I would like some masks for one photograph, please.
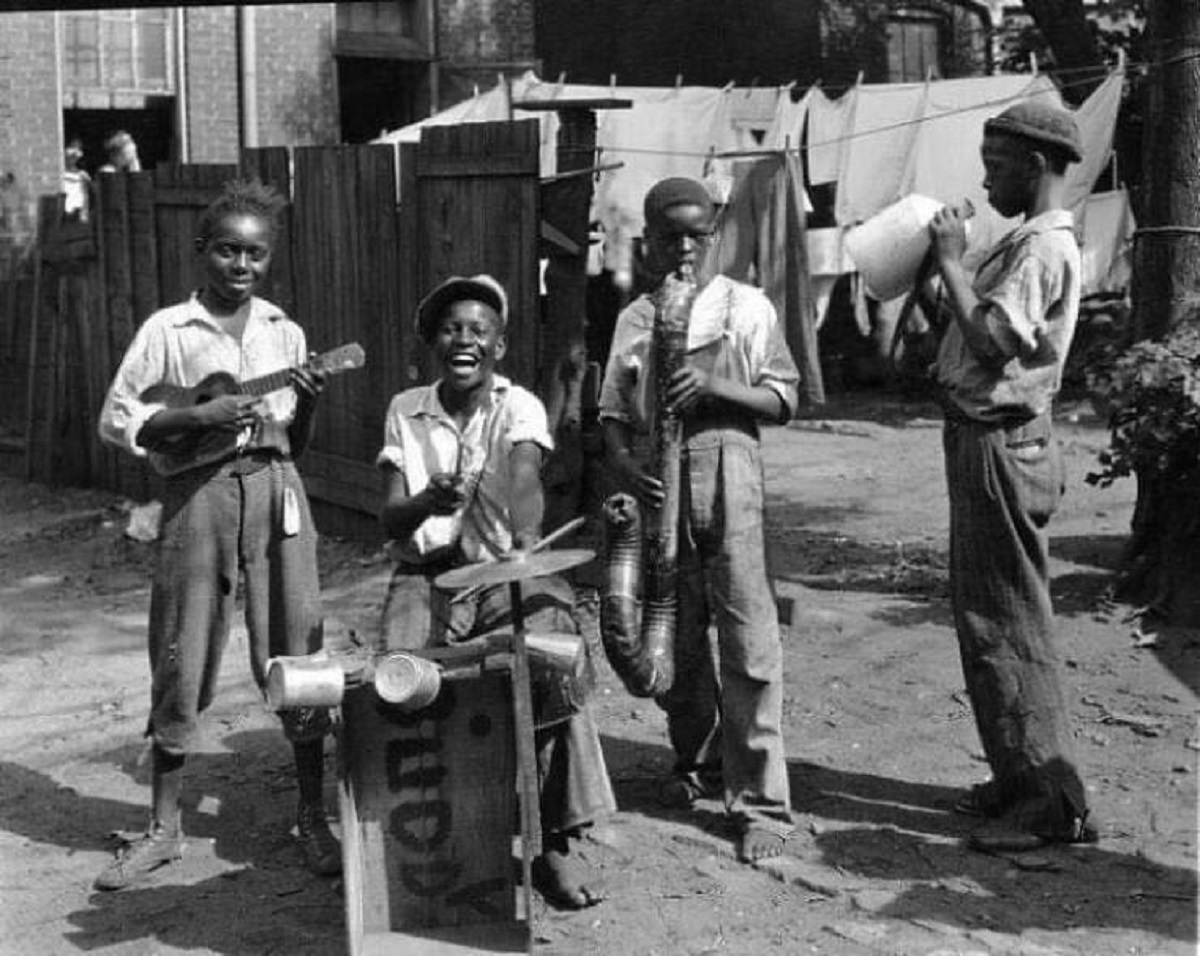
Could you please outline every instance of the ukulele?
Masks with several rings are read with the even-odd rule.
[[[201,404],[225,395],[236,394],[260,397],[289,387],[291,369],[282,369],[241,383],[229,372],[213,372],[192,388],[163,383],[147,388],[139,397],[142,402],[161,404],[173,409]],[[239,432],[216,429],[206,429],[166,440],[149,450],[151,463],[159,474],[169,476],[229,458],[238,448]],[[366,353],[358,343],[350,343],[321,354],[304,365],[306,369],[331,375],[363,367]]]

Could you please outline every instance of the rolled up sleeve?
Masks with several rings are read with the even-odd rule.
[[[782,400],[789,419],[796,414],[799,404],[799,389],[800,375],[785,338],[775,310],[772,304],[764,298],[760,301],[762,313],[758,321],[750,323],[752,331],[749,341],[750,348],[751,384],[755,386],[765,386],[776,392]]]
[[[1045,330],[1041,320],[1062,295],[1058,280],[1064,270],[1029,253],[1024,256],[1001,282],[981,298],[976,314],[1000,355],[1006,358],[1018,357],[1026,359],[1037,353]]]
[[[546,412],[543,404],[536,396],[522,389],[513,389],[508,424],[508,440],[513,447],[522,442],[532,442],[547,452],[553,451],[554,443],[549,431]]]
[[[390,467],[404,472],[404,458],[402,429],[403,425],[403,416],[399,407],[400,396],[398,395],[391,400],[385,420],[384,437],[384,443],[376,458],[376,465],[381,468]]]
[[[138,441],[138,436],[144,426],[154,415],[168,407],[160,402],[144,402],[139,398],[146,390],[164,381],[166,369],[166,351],[162,331],[148,322],[139,329],[125,355],[107,394],[99,421],[99,434],[102,440],[139,457],[145,457],[148,452]]]

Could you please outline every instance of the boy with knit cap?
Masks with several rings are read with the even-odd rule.
[[[693,277],[699,289],[688,320],[686,362],[667,385],[666,400],[680,412],[684,430],[680,469],[678,612],[674,649],[675,685],[660,697],[676,759],[670,802],[689,805],[698,797],[723,793],[726,812],[738,833],[738,857],[748,863],[779,855],[793,827],[785,751],[781,731],[783,684],[781,640],[773,591],[767,575],[763,529],[763,480],[758,423],[786,423],[797,408],[799,375],[774,308],[762,290],[710,272],[706,254],[715,223],[715,205],[703,184],[686,178],[668,178],[657,183],[644,197],[646,265],[652,281],[661,282],[669,275]],[[662,480],[644,470],[637,446],[645,441],[654,412],[653,360],[650,343],[656,305],[652,294],[637,298],[619,315],[599,401],[606,446],[617,472],[644,506],[659,507],[665,496]],[[715,661],[707,636],[710,623],[717,629],[718,651]]]
[[[965,679],[992,779],[971,789],[955,807],[962,813],[1002,819],[1005,827],[979,831],[970,840],[978,849],[1021,850],[1047,843],[1095,842],[1084,786],[1078,771],[1054,646],[1046,526],[1066,487],[1062,454],[1052,432],[1051,404],[1058,389],[1077,320],[1081,285],[1081,259],[1071,213],[1063,207],[1066,166],[1082,159],[1079,133],[1071,113],[1038,100],[1014,105],[985,124],[982,152],[989,203],[1004,217],[1023,215],[1025,220],[991,250],[970,282],[961,262],[966,245],[963,211],[948,206],[933,218],[930,231],[950,313],[935,365],[945,410],[944,446],[950,503],[950,574],[953,607]]]

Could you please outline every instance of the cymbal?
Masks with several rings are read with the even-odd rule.
[[[588,549],[562,549],[564,550],[529,553],[519,558],[489,561],[450,570],[436,577],[433,582],[439,587],[451,589],[502,584],[554,574],[590,562],[595,556],[595,551]]]

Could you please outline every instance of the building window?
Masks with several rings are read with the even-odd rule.
[[[171,65],[171,12],[164,9],[127,9],[63,13],[63,65],[65,86],[78,90],[102,90],[143,93],[170,93],[173,89]]]
[[[941,77],[940,55],[942,22],[937,16],[915,14],[894,17],[889,21],[887,34],[889,82],[923,82],[928,76]]]
[[[337,8],[337,23],[339,31],[354,33],[372,33],[416,39],[423,39],[423,31],[419,0],[382,0],[382,2],[360,2],[338,3]]]

